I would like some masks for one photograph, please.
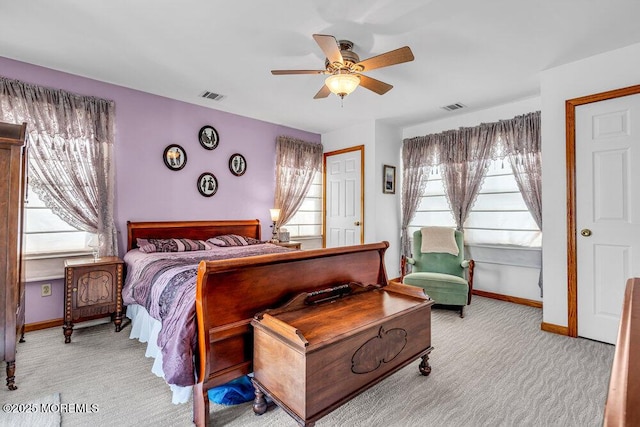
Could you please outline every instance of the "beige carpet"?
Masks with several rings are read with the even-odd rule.
[[[317,422],[318,427],[339,426],[439,426],[547,426],[580,427],[601,425],[614,347],[583,339],[573,339],[540,331],[541,310],[475,296],[463,320],[455,312],[439,309],[433,311],[432,343],[435,348],[430,359],[433,371],[429,377],[420,376],[417,362],[406,367]],[[0,401],[23,403],[38,397],[60,392],[61,403],[82,408],[96,405],[96,411],[61,412],[62,426],[191,426],[191,404],[172,405],[168,387],[150,372],[152,360],[144,358],[145,346],[137,341],[128,339],[129,328],[117,334],[109,324],[74,330],[71,344],[65,345],[61,328],[33,332],[26,335],[27,342],[19,345],[16,375],[17,391],[0,390]],[[281,410],[276,408],[259,417],[251,412],[251,403],[230,407],[212,404],[212,426],[296,426],[295,422]]]
[[[0,427],[57,427],[61,425],[61,420],[60,397],[58,393],[53,394],[40,398],[19,403],[7,403],[3,401],[2,413],[0,411]]]

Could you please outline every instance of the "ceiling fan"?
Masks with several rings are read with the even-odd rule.
[[[380,95],[384,94],[393,88],[393,86],[360,73],[375,69],[415,60],[411,49],[407,46],[360,61],[359,56],[352,51],[353,43],[347,40],[337,41],[333,35],[314,34],[313,37],[322,50],[326,57],[324,70],[271,70],[272,75],[307,74],[328,74],[324,86],[315,94],[314,99],[327,98],[331,92],[337,95],[342,99],[360,85]]]

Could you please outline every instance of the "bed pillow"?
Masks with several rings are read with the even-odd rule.
[[[244,246],[259,244],[263,243],[262,241],[249,237],[232,234],[227,234],[214,237],[207,240],[207,242],[220,247]]]
[[[137,245],[140,251],[145,253],[162,252],[183,252],[188,251],[209,250],[213,248],[213,246],[205,241],[182,238],[160,239],[145,239],[137,238]]]

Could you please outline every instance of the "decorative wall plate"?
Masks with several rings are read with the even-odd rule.
[[[235,153],[230,157],[229,162],[229,168],[232,174],[236,176],[240,176],[244,174],[246,170],[247,166],[246,159],[240,153]]]
[[[215,128],[209,125],[206,125],[200,129],[198,136],[200,144],[206,149],[211,150],[215,149],[219,143],[219,136]]]
[[[206,172],[200,175],[197,181],[197,186],[198,190],[202,196],[209,197],[213,196],[217,191],[218,187],[218,183],[216,177],[212,173]]]
[[[165,164],[169,169],[174,170],[180,170],[186,165],[187,159],[186,151],[179,145],[175,144],[171,144],[165,148],[163,155],[163,160]]]

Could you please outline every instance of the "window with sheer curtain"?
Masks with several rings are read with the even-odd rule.
[[[91,233],[79,230],[64,221],[49,208],[44,203],[30,187],[28,193],[28,200],[25,206],[25,221],[24,225],[25,235],[25,254],[36,257],[41,256],[50,256],[57,253],[63,253],[68,254],[76,252],[86,252],[90,250],[87,246]]]
[[[311,236],[321,228],[321,221],[317,212],[321,212],[321,170],[323,155],[323,149],[322,144],[309,142],[286,136],[279,136],[276,140],[276,190],[274,200],[275,207],[280,209],[280,217],[275,225],[280,229],[285,228],[289,231],[291,237]]]
[[[511,167],[508,161],[499,159],[491,162],[477,197],[464,224],[465,242],[471,245],[512,245],[528,247],[540,247],[542,234],[525,203],[517,184]],[[457,227],[445,194],[444,185],[439,168],[432,168],[414,218],[409,225],[409,235],[424,226],[438,226]]]
[[[99,238],[98,248],[100,255],[117,255],[117,234],[113,217],[113,204],[115,180],[112,159],[114,136],[114,116],[115,106],[113,101],[80,95],[57,89],[40,86],[0,77],[0,120],[12,123],[26,122],[29,139],[29,193],[25,216],[26,243],[25,247],[27,254],[53,254],[86,249],[86,234],[96,234]]]
[[[465,231],[466,244],[495,244],[540,247],[542,219],[541,209],[540,115],[538,111],[493,123],[483,123],[475,127],[457,129],[403,140],[402,251],[408,257],[411,253],[410,240],[411,232],[425,225],[438,225],[455,227]]]
[[[300,207],[289,221],[283,226],[290,234],[290,238],[311,237],[322,237],[322,173],[318,171],[314,176],[309,190]]]

